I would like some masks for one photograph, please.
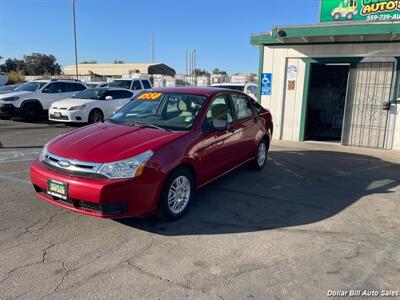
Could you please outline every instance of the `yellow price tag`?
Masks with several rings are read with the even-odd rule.
[[[138,99],[141,100],[155,100],[159,98],[162,94],[163,93],[145,93],[136,98]]]

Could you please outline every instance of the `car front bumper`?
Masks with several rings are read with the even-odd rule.
[[[7,103],[0,103],[0,115],[11,116],[19,114],[19,108],[15,107],[13,104]]]
[[[86,114],[82,111],[77,110],[75,111],[62,110],[54,109],[49,109],[49,120],[53,121],[62,122],[71,122],[84,123],[88,122]]]
[[[85,177],[62,173],[49,168],[49,167],[40,161],[35,161],[31,166],[30,171],[31,181],[39,198],[63,208],[93,216],[105,218],[121,218],[125,217],[149,215],[156,211],[158,201],[160,181],[153,181],[154,173],[149,176],[141,176],[137,178],[116,180],[103,178],[95,178]],[[47,183],[50,178],[67,184],[68,188],[67,196],[67,200],[60,199],[47,194]],[[150,173],[154,171],[149,170]]]

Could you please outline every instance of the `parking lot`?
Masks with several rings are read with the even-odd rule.
[[[331,144],[273,142],[267,166],[262,172],[254,172],[244,167],[199,190],[188,214],[177,222],[165,223],[153,218],[135,218],[119,220],[100,219],[63,210],[36,198],[29,180],[29,164],[38,156],[41,146],[53,137],[78,127],[41,122],[33,123],[0,120],[0,299],[70,299],[75,298],[98,299],[122,298],[139,299],[321,299],[326,297],[329,290],[399,290],[400,276],[400,178],[400,152],[345,147]]]

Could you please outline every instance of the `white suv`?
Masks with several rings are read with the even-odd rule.
[[[84,90],[88,87],[79,81],[67,80],[37,80],[26,83],[22,85],[12,92],[0,95],[0,115],[8,117],[18,115],[22,115],[27,120],[35,120],[47,110],[48,110],[52,103],[59,100],[73,96],[76,92]]]
[[[133,90],[135,94],[137,94],[143,90],[147,90],[152,88],[152,86],[148,78],[123,78],[121,79],[115,79],[113,82],[109,83],[108,87],[117,88],[121,88]]]
[[[222,83],[212,84],[211,86],[213,87],[217,87],[229,89],[236,90],[243,92],[252,97],[255,99],[257,99],[258,84],[250,82],[245,82],[247,83]]]

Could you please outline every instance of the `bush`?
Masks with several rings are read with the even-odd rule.
[[[8,77],[8,84],[14,84],[24,82],[24,77],[22,71],[12,71],[6,74]]]

